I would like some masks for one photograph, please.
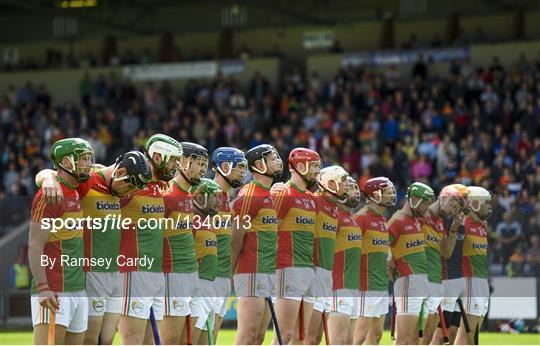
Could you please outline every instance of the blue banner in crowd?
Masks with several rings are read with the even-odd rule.
[[[423,54],[425,60],[432,63],[443,62],[449,62],[454,59],[464,59],[469,57],[470,53],[468,47],[457,47],[453,48],[430,49],[418,50],[392,51],[381,51],[370,53],[360,52],[344,54],[342,58],[341,65],[345,67],[350,65],[355,66],[363,64],[367,64],[377,66],[397,65],[412,64],[417,61],[420,54]]]

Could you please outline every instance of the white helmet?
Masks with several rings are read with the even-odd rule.
[[[334,165],[321,169],[317,178],[317,183],[320,188],[329,192],[335,195],[338,191],[330,187],[330,182],[333,181],[338,189],[339,184],[344,181],[350,175],[340,166]]]
[[[479,211],[484,202],[491,199],[491,195],[488,190],[482,187],[476,186],[469,186],[467,187],[468,195],[469,196],[467,196],[471,210],[475,212]],[[472,204],[473,201],[477,201],[479,202],[477,208],[475,208]]]

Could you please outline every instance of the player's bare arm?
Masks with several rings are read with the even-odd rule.
[[[41,264],[41,257],[44,253],[44,248],[48,238],[48,231],[42,229],[41,224],[34,221],[30,222],[29,245],[28,253],[30,269],[36,283],[36,288],[38,292],[39,301],[42,306],[50,310],[55,311],[59,308],[59,300],[55,292],[51,290],[48,285],[44,267]]]

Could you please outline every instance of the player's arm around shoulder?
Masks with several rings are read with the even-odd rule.
[[[58,181],[56,180],[57,172],[53,170],[49,169],[46,169],[39,171],[35,178],[35,182],[38,188],[41,188],[44,197],[47,203],[52,204],[61,204],[63,197],[63,192],[61,187]]]

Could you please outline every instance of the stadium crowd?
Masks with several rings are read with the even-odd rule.
[[[373,176],[388,176],[395,183],[399,199],[411,181],[424,181],[437,189],[453,182],[479,185],[489,189],[494,194],[494,213],[490,220],[492,242],[490,251],[493,271],[510,275],[540,275],[540,55],[532,62],[522,56],[511,66],[503,66],[495,56],[491,65],[483,67],[474,66],[468,61],[455,61],[450,64],[448,77],[443,78],[431,73],[429,63],[419,59],[409,75],[403,75],[392,66],[377,74],[370,66],[339,68],[332,80],[322,80],[315,71],[308,79],[297,69],[284,75],[277,93],[261,73],[255,73],[247,90],[242,90],[233,79],[220,77],[214,80],[189,81],[184,90],[175,90],[168,82],[158,83],[149,82],[140,88],[116,75],[87,75],[80,83],[81,99],[59,105],[51,96],[45,85],[35,86],[30,82],[20,90],[10,86],[0,100],[0,199],[5,215],[20,221],[13,209],[15,196],[29,196],[35,192],[34,175],[49,164],[47,151],[53,142],[64,137],[80,136],[89,140],[95,150],[97,161],[108,164],[121,152],[140,147],[152,133],[161,132],[182,140],[190,140],[204,145],[211,151],[219,146],[229,145],[245,149],[270,141],[283,154],[298,145],[315,149],[321,154],[323,165],[338,163],[357,177],[360,184]]]

